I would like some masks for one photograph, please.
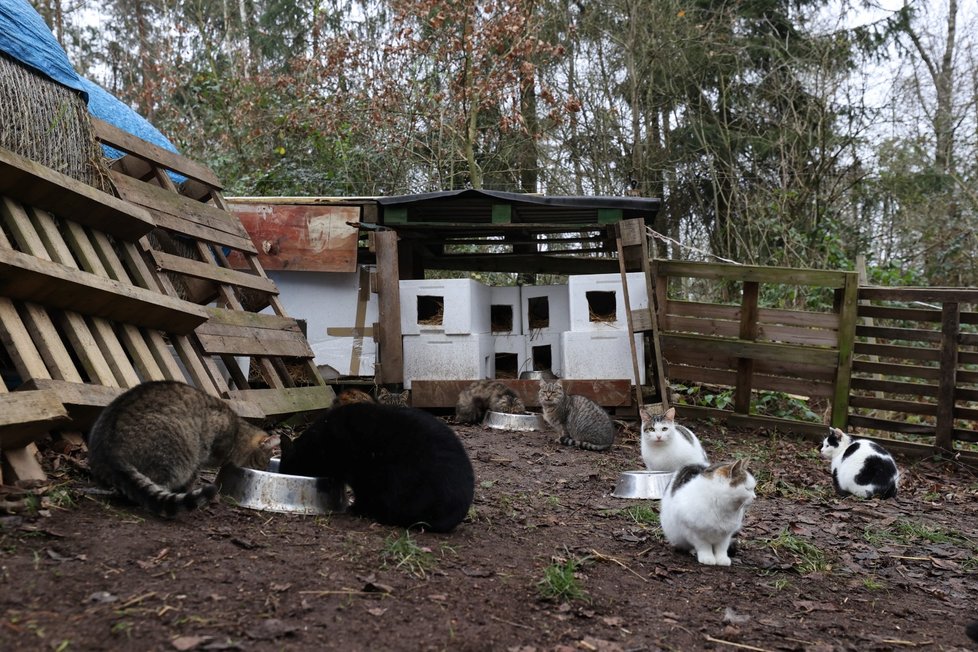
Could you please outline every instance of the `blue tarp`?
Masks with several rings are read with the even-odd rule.
[[[168,139],[148,121],[106,90],[77,74],[67,55],[43,19],[27,0],[0,0],[0,51],[37,72],[67,87],[78,91],[86,101],[91,114],[144,140],[173,152],[178,151]],[[120,158],[122,153],[105,147],[107,158]]]

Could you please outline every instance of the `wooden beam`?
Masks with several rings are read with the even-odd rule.
[[[4,149],[0,148],[0,195],[30,206],[54,213],[64,218],[129,241],[137,240],[155,227],[154,220],[147,211],[88,185]]]
[[[80,270],[70,268],[17,251],[0,249],[0,295],[13,299],[38,303],[50,307],[161,330],[171,333],[188,333],[206,320],[207,316],[203,307],[138,287],[122,283]]]
[[[67,426],[69,422],[68,412],[56,394],[51,391],[18,391],[0,394],[0,449],[21,448],[31,443],[51,430]]]
[[[941,374],[937,399],[938,405],[936,419],[935,446],[942,451],[953,452],[953,444],[955,409],[955,391],[957,383],[956,373],[958,364],[958,337],[960,329],[960,304],[953,302],[943,303],[941,332],[942,338],[940,364]]]
[[[376,290],[378,295],[378,310],[383,319],[382,327],[375,325],[374,332],[378,347],[377,358],[379,369],[374,371],[378,384],[403,384],[403,346],[400,327],[401,313],[400,308],[398,235],[393,231],[377,232],[375,239],[377,258]]]

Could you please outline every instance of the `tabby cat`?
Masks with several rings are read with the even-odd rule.
[[[455,412],[456,420],[461,423],[476,423],[482,421],[487,411],[516,414],[524,414],[526,410],[524,403],[515,392],[500,381],[487,379],[474,382],[460,393],[456,403]]]
[[[733,463],[708,466],[696,464],[685,466],[675,472],[662,497],[660,508],[660,525],[667,540],[674,548],[693,552],[700,564],[727,566],[731,563],[729,555],[733,538],[741,528],[746,508],[754,501],[756,481],[749,472],[745,459]]]
[[[282,438],[281,473],[321,478],[317,490],[327,495],[328,504],[341,506],[347,485],[353,492],[352,512],[384,524],[406,527],[419,526],[435,532],[451,532],[467,515],[474,496],[474,475],[470,460],[454,431],[442,421],[420,409],[365,403],[353,403],[330,410],[293,442]]]
[[[377,401],[379,404],[393,406],[403,407],[408,406],[409,396],[409,391],[405,390],[399,393],[391,392],[385,388],[379,388],[377,394]]]
[[[599,451],[609,449],[614,441],[616,429],[609,415],[595,402],[584,396],[567,394],[560,382],[541,380],[538,396],[544,420],[558,432],[558,442],[565,445],[576,446],[583,449]]]
[[[693,432],[675,421],[675,408],[670,408],[662,414],[654,414],[650,406],[643,406],[639,409],[641,420],[640,451],[643,460],[649,472],[673,472],[689,464],[709,464],[707,456],[699,440]]]
[[[216,495],[217,487],[211,483],[192,490],[201,467],[216,467],[227,463],[263,470],[267,465],[275,442],[263,431],[240,418],[226,402],[189,385],[175,381],[152,381],[135,386],[114,399],[101,413],[87,435],[89,467],[96,480],[105,485],[113,487],[128,498],[156,514],[172,517],[181,509],[192,510],[204,505]]]

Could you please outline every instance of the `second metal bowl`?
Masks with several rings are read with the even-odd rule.
[[[515,431],[536,431],[545,429],[545,423],[541,415],[537,413],[514,414],[498,412],[488,411],[483,421],[483,425],[490,428]]]
[[[617,498],[640,499],[661,499],[673,475],[672,472],[626,471],[621,473],[615,488],[611,495]]]

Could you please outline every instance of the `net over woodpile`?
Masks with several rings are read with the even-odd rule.
[[[108,179],[102,160],[101,150],[93,134],[85,101],[77,92],[38,74],[0,53],[0,147],[104,191],[109,191]]]

